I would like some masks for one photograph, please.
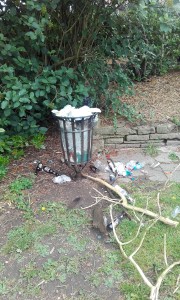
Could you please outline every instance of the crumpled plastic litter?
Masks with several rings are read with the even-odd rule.
[[[139,170],[143,168],[144,164],[138,162],[133,160],[129,161],[126,165],[126,169],[130,171],[135,170]]]
[[[101,113],[101,110],[98,108],[91,108],[87,106],[86,105],[79,108],[72,107],[71,105],[66,105],[64,108],[58,111],[59,110],[52,110],[52,112],[55,116],[60,117],[70,117],[77,118],[90,117],[91,115]]]
[[[71,180],[72,179],[68,176],[64,175],[59,175],[61,176],[57,176],[52,179],[53,182],[59,184],[65,183],[66,182],[70,182]]]
[[[133,203],[134,203],[134,199],[130,196],[126,190],[122,188],[118,185],[115,185],[114,187],[116,190],[127,198],[128,202]]]
[[[125,176],[123,177],[128,176],[132,175],[132,174],[127,168],[126,170],[126,166],[121,162],[116,162],[115,165],[117,173],[119,176]]]
[[[171,215],[173,218],[177,217],[178,214],[180,214],[180,206],[176,206]]]

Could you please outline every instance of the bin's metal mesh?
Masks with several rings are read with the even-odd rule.
[[[93,115],[89,117],[77,118],[58,117],[60,129],[60,132],[61,144],[65,161],[66,162],[70,165],[81,165],[85,164],[89,161],[91,160],[92,152],[92,146],[93,130],[95,115]]]

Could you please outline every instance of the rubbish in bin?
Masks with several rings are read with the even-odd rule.
[[[71,105],[66,105],[64,108],[58,111],[59,110],[52,110],[52,112],[55,116],[60,117],[81,118],[79,119],[86,117],[93,116],[91,115],[98,113],[96,114],[101,113],[101,110],[97,108],[91,108],[87,106],[83,106],[79,108],[72,107]]]
[[[71,180],[72,179],[68,176],[64,175],[59,175],[61,176],[54,177],[52,180],[54,183],[61,184],[66,182],[70,182]]]

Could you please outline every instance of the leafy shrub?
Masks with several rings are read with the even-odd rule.
[[[76,0],[71,3],[67,0],[61,1],[57,0],[49,1],[45,0],[39,1],[28,0],[24,2],[20,1],[1,1],[0,8],[0,50],[1,54],[0,75],[0,129],[4,128],[7,134],[17,134],[24,133],[32,135],[46,132],[47,122],[53,108],[59,109],[68,104],[78,107],[82,105],[84,97],[91,96],[93,104],[99,106],[107,112],[118,112],[121,103],[120,98],[123,93],[128,93],[132,84],[130,78],[141,80],[152,74],[162,74],[175,64],[176,60],[180,55],[179,48],[180,21],[176,13],[165,5],[145,1],[140,4],[136,1],[119,5],[118,0],[108,2],[102,1],[79,0],[77,5]],[[0,151],[9,150],[3,139],[0,143]],[[130,115],[127,106],[122,109],[126,117]],[[123,66],[121,64],[122,58],[129,62]],[[108,58],[112,59],[112,65],[107,64]]]
[[[155,2],[145,2],[138,5],[129,6],[125,13],[118,15],[116,29],[120,37],[119,39],[119,43],[123,50],[123,53],[128,57],[129,61],[127,69],[130,76],[136,79],[141,80],[150,75],[155,74],[162,74],[177,64],[177,59],[180,54],[179,44],[180,26],[180,20],[177,14],[173,8],[169,8],[165,5]]]

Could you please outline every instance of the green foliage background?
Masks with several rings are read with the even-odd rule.
[[[71,1],[67,0],[15,1],[6,0],[0,3],[0,50],[1,54],[0,63],[0,128],[4,128],[7,134],[20,134],[24,133],[32,135],[39,131],[46,132],[47,118],[51,115],[50,111],[54,108],[60,109],[67,104],[75,106],[81,106],[84,98],[91,95],[92,105],[97,105],[107,112],[122,113],[129,118],[128,107],[123,107],[120,98],[124,93],[129,93],[134,79],[141,80],[153,74],[161,74],[168,71],[169,67],[175,66],[180,53],[179,45],[180,25],[178,14],[171,6],[163,5],[153,1],[144,2],[132,1],[128,4],[124,1],[107,1],[101,0],[95,1],[87,0]],[[107,63],[110,58],[113,64]]]

